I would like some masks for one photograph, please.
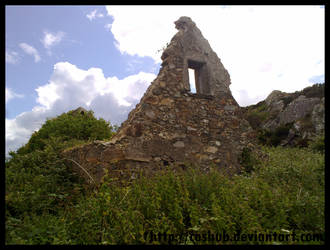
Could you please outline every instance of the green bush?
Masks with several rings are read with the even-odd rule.
[[[71,111],[52,119],[48,119],[38,131],[33,133],[28,143],[23,147],[17,150],[17,154],[18,153],[22,154],[31,152],[37,150],[43,150],[47,144],[47,140],[51,137],[59,138],[61,142],[65,142],[73,140],[84,141],[93,140],[110,139],[113,133],[113,128],[110,123],[101,118],[97,119],[93,116],[93,112],[89,111],[83,114],[77,113]]]
[[[251,106],[247,108],[246,107],[247,111],[245,111],[245,117],[250,124],[253,129],[258,129],[262,123],[268,119],[272,114],[269,113],[269,111],[267,111],[267,106],[264,100],[255,105],[251,105]]]
[[[259,165],[260,162],[259,161],[254,155],[252,152],[252,150],[248,148],[243,148],[241,155],[239,160],[244,172],[247,173],[251,173],[254,169],[255,171],[255,167]]]
[[[283,140],[288,137],[289,132],[292,127],[293,123],[287,123],[289,124],[282,125],[278,127],[273,131],[268,130],[266,129],[262,129],[258,131],[258,139],[261,144],[269,146],[278,146],[281,142]]]
[[[302,94],[306,96],[307,98],[311,98],[315,97],[322,98],[324,97],[324,83],[318,83],[316,84],[312,85],[314,86],[307,87],[302,90]]]
[[[40,223],[46,225],[48,219],[53,221],[57,219],[62,210],[66,207],[74,204],[84,191],[83,182],[67,168],[61,156],[61,152],[65,149],[86,142],[91,139],[109,139],[113,133],[110,124],[101,119],[98,120],[93,117],[91,112],[86,115],[74,115],[70,112],[58,117],[47,121],[38,132],[34,133],[28,143],[15,152],[10,152],[11,158],[6,160],[5,167],[5,201],[6,223],[6,242],[11,242],[33,244],[54,242],[55,239],[49,241],[45,239],[40,240],[27,238],[28,235],[38,234],[33,231],[35,227],[31,224]],[[35,228],[38,230],[44,230],[41,228]],[[27,230],[28,232],[22,233]]]

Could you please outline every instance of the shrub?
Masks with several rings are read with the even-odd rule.
[[[262,129],[258,131],[258,139],[261,144],[269,146],[278,146],[281,142],[283,140],[288,137],[289,132],[292,127],[293,123],[287,123],[289,124],[282,125],[278,127],[273,131]]]
[[[48,119],[42,127],[38,131],[33,133],[28,143],[24,147],[20,148],[17,152],[21,154],[28,153],[37,150],[43,150],[47,144],[47,140],[51,137],[55,137],[59,138],[62,142],[66,142],[72,140],[84,141],[93,140],[109,139],[113,134],[113,128],[110,123],[101,118],[97,119],[93,116],[93,112],[91,111],[81,114],[79,113],[77,114],[71,111],[52,119]]]
[[[307,87],[302,90],[302,94],[306,96],[307,98],[311,98],[315,97],[322,98],[324,97],[324,82],[323,84],[319,83],[315,84],[313,86]]]
[[[245,173],[251,173],[259,163],[258,159],[256,158],[252,152],[252,150],[248,148],[243,148],[240,159],[239,159]]]
[[[246,114],[245,116],[248,121],[253,129],[258,129],[263,122],[268,119],[271,115],[267,110],[267,106],[265,102],[263,101],[255,105],[253,105],[247,108]]]
[[[34,133],[28,143],[15,152],[10,152],[11,158],[6,161],[5,168],[6,177],[5,182],[5,186],[6,236],[6,242],[15,242],[27,244],[34,243],[34,244],[45,243],[54,243],[55,239],[48,240],[39,235],[44,228],[38,228],[31,224],[42,223],[45,225],[57,219],[65,207],[69,206],[77,202],[78,197],[84,192],[84,188],[80,179],[69,170],[68,170],[61,157],[61,153],[65,148],[83,143],[93,138],[98,139],[111,138],[112,132],[110,124],[101,119],[98,120],[93,117],[91,112],[87,115],[74,115],[69,112],[58,117],[47,121],[38,132]],[[31,239],[25,238],[35,234],[39,236],[35,239]],[[38,241],[38,237],[43,238]]]

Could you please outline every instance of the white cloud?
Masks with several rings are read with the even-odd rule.
[[[5,59],[6,63],[15,64],[19,61],[19,54],[15,51],[7,51],[6,49],[6,57]]]
[[[87,70],[80,69],[76,66],[67,62],[60,62],[55,64],[53,72],[48,83],[36,89],[38,106],[35,106],[32,111],[22,113],[13,119],[6,119],[6,153],[10,150],[15,150],[20,146],[27,142],[32,133],[39,128],[45,121],[47,117],[53,117],[81,106],[87,109],[92,109],[95,113],[96,117],[101,117],[118,125],[126,119],[129,112],[140,99],[145,91],[156,75],[142,72],[122,79],[115,77],[105,77],[100,68],[91,68]]]
[[[44,31],[44,36],[42,40],[41,41],[45,48],[48,49],[49,49],[55,45],[59,43],[60,43],[63,38],[65,34],[64,32],[60,31],[56,32],[58,33],[53,33],[46,31]]]
[[[181,11],[175,11],[178,6],[174,8],[166,6],[162,6],[158,8],[154,6],[106,6],[107,13],[115,18],[111,27],[111,31],[117,41],[116,45],[122,53],[127,53],[131,55],[146,56],[151,56],[155,61],[160,62],[160,55],[156,52],[166,44],[176,32],[173,22],[181,16],[176,14]]]
[[[112,24],[109,23],[104,26],[106,30],[112,31],[111,30]]]
[[[18,94],[13,91],[9,88],[6,87],[5,90],[5,101],[6,103],[15,98],[21,98],[25,96],[21,94]]]
[[[91,21],[93,20],[93,19],[105,17],[104,16],[102,13],[97,13],[97,10],[96,9],[94,10],[85,16]]]
[[[39,62],[41,59],[38,51],[32,46],[26,43],[20,43],[19,45],[20,47],[26,54],[31,55],[34,57],[34,61],[37,62]]]
[[[19,147],[24,145],[28,140],[32,133],[31,132],[31,128],[27,129],[23,126],[18,125],[16,121],[16,119],[20,119],[18,117],[15,119],[5,119],[5,129],[6,133],[5,134],[6,138],[5,145],[6,156],[8,156],[9,151],[14,151],[18,149]]]
[[[177,31],[174,26],[174,22],[181,16],[188,16],[192,18],[221,60],[231,77],[232,82],[231,89],[234,96],[240,105],[251,104],[262,100],[274,89],[290,92],[302,89],[307,86],[311,85],[310,79],[314,76],[324,75],[324,37],[325,33],[324,20],[324,9],[317,6],[228,6],[224,7],[216,6],[133,6],[106,6],[107,13],[115,19],[111,26],[111,30],[116,40],[116,46],[122,52],[130,55],[151,56],[156,62],[160,62],[160,54],[156,52],[167,44]]]

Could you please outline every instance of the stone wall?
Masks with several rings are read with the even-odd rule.
[[[243,119],[240,107],[232,96],[229,88],[230,82],[230,76],[215,53],[194,23],[189,17],[181,17],[175,24],[178,31],[162,54],[162,66],[158,75],[146,91],[140,102],[130,113],[127,120],[123,123],[111,141],[105,142],[98,141],[66,151],[64,155],[74,165],[80,165],[88,171],[96,180],[100,182],[106,168],[111,176],[115,176],[119,178],[135,178],[141,171],[150,173],[173,165],[180,167],[191,164],[195,164],[206,170],[213,164],[229,173],[239,172],[240,166],[238,159],[244,147],[253,147],[254,132],[247,121]],[[191,93],[188,78],[188,68],[194,68],[197,76],[197,94]],[[82,173],[81,168],[75,168]]]

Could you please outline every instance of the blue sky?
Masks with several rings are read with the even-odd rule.
[[[81,69],[87,70],[92,67],[101,68],[105,76],[116,76],[119,78],[123,78],[128,75],[136,74],[140,71],[157,73],[158,67],[151,58],[134,56],[123,54],[113,45],[114,38],[111,32],[107,32],[105,25],[113,22],[112,16],[107,16],[105,8],[100,6],[33,6],[25,7],[14,6],[6,8],[6,51],[17,51],[20,55],[16,64],[6,63],[6,86],[11,88],[15,92],[24,94],[24,98],[19,98],[7,105],[6,114],[6,118],[13,118],[22,112],[31,110],[36,104],[34,100],[38,97],[35,89],[39,86],[47,83],[53,71],[53,66],[60,61],[69,62]],[[60,42],[46,48],[42,42],[46,33],[56,35],[62,34],[58,32],[64,32]],[[25,43],[33,47],[37,50],[41,61],[35,62],[34,56],[25,53],[19,46],[20,43]],[[96,18],[91,21],[86,16],[96,9],[98,14],[103,14],[105,18]]]
[[[10,150],[15,150],[26,142],[34,131],[39,129],[47,117],[53,117],[80,106],[94,110],[96,117],[102,117],[114,124],[119,124],[125,120],[129,112],[139,101],[146,89],[159,72],[161,50],[170,40],[176,32],[173,22],[183,15],[190,16],[200,29],[229,72],[232,83],[230,87],[234,97],[241,106],[253,104],[264,99],[274,89],[290,92],[300,90],[314,83],[324,81],[324,8],[320,6],[99,6],[85,6],[6,6],[5,46],[6,50],[6,153]]]

